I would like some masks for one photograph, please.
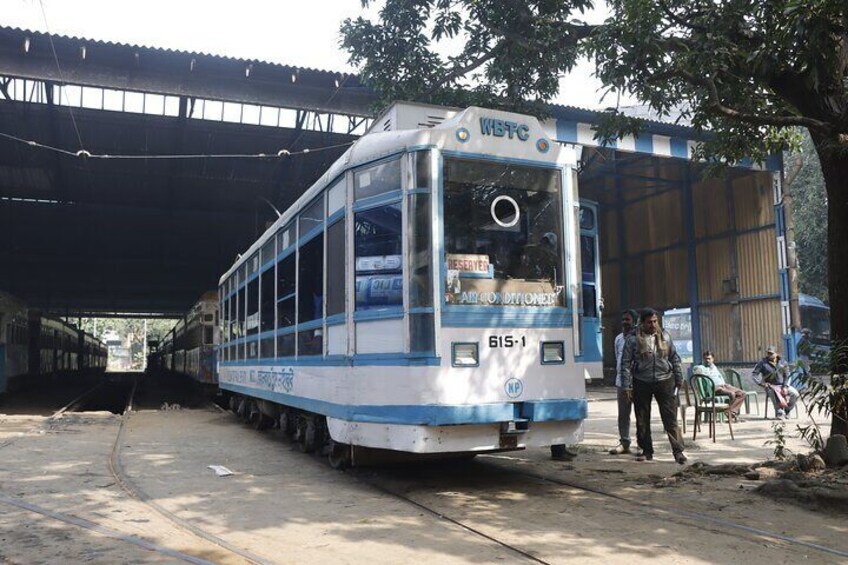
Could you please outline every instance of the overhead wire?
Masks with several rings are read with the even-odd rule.
[[[47,35],[61,84],[65,84],[61,67],[50,29],[43,0],[39,0],[40,7]],[[75,131],[80,148],[80,152],[85,150],[80,131],[77,124],[72,107],[69,104],[68,109],[72,124]]]
[[[66,156],[86,159],[109,160],[162,160],[185,159],[274,159],[330,150],[352,145],[355,141],[350,141],[333,145],[311,148],[305,148],[299,151],[291,151],[283,149],[270,153],[240,154],[235,153],[231,154],[121,154],[91,153],[84,149],[73,151],[16,136],[8,133],[0,132],[0,138],[6,139],[33,147],[55,152]]]

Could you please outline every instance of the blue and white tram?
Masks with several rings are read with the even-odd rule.
[[[600,354],[583,356],[582,281],[580,251],[580,215],[576,181],[577,150],[551,141],[536,118],[474,107],[462,111],[397,103],[361,138],[220,278],[221,346],[219,350],[219,385],[240,413],[276,420],[309,450],[329,441],[336,456],[355,446],[419,453],[472,453],[569,444],[580,442],[587,413],[585,378],[601,376]],[[418,126],[435,118],[445,120],[432,128]]]

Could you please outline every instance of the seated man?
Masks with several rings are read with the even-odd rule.
[[[768,346],[765,357],[759,361],[753,370],[752,376],[757,384],[772,390],[777,418],[784,419],[787,413],[793,409],[799,397],[799,392],[793,387],[788,385],[789,373],[787,364],[778,354],[775,346]]]
[[[693,374],[701,374],[708,377],[713,381],[715,389],[715,393],[725,395],[731,399],[729,409],[731,416],[735,421],[739,421],[739,416],[740,408],[745,399],[745,392],[742,390],[726,383],[723,375],[714,363],[714,357],[711,351],[707,350],[702,355],[704,363],[693,368]]]

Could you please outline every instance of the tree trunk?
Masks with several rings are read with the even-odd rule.
[[[831,341],[834,346],[845,343],[848,338],[848,261],[845,254],[848,249],[848,152],[831,139],[824,139],[814,135],[814,141],[820,160],[828,198],[828,278],[831,332]],[[848,435],[848,406],[839,414],[833,413],[831,435]],[[833,368],[836,373],[845,374],[848,370],[848,359],[842,357]]]

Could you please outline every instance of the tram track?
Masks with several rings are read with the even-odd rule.
[[[548,475],[518,470],[498,462],[485,461],[484,464],[519,477],[532,479],[541,483],[547,483],[561,487],[566,487],[626,504],[643,512],[648,512],[656,518],[666,520],[670,516],[682,517],[689,522],[677,522],[683,526],[696,528],[700,531],[708,530],[718,535],[726,536],[743,534],[753,541],[761,542],[765,539],[770,541],[812,550],[825,554],[842,558],[848,558],[848,551],[819,544],[776,532],[739,523],[707,514],[643,501],[620,495],[573,480],[566,480]],[[529,551],[484,532],[479,528],[425,503],[408,496],[374,480],[363,477],[357,477],[360,481],[385,494],[401,500],[442,520],[452,523],[468,532],[494,543],[532,562],[550,564]]]
[[[814,550],[836,556],[848,558],[848,551],[829,547],[802,540],[798,538],[763,529],[753,527],[703,513],[654,504],[626,497],[574,481],[569,481],[549,476],[510,469],[501,465],[497,465],[500,469],[505,469],[514,474],[579,490],[601,496],[646,510],[658,516],[673,515],[712,526],[712,532],[720,534],[727,534],[727,529],[745,533],[753,537],[764,538]]]
[[[132,413],[133,401],[137,387],[137,380],[136,380],[128,397],[127,402],[111,452],[108,463],[109,469],[112,476],[121,489],[130,497],[144,504],[165,519],[183,531],[202,539],[254,565],[274,565],[274,563],[247,550],[238,547],[217,536],[202,529],[188,521],[183,519],[156,502],[126,474],[121,457],[122,440],[124,435],[127,423]]]
[[[212,534],[177,516],[157,503],[125,473],[121,457],[121,446],[127,423],[132,412],[135,395],[138,385],[138,379],[134,378],[121,413],[121,419],[108,461],[109,470],[115,482],[129,497],[142,503],[182,531],[211,543],[241,560],[254,565],[274,565],[272,562],[234,545],[219,537]],[[94,532],[106,537],[130,544],[166,557],[198,565],[214,565],[214,562],[162,546],[137,536],[123,533],[93,521],[76,516],[58,512],[12,497],[0,494],[0,502],[68,524]],[[95,396],[108,384],[101,382],[76,397],[47,417],[45,421],[55,420],[70,412],[79,411],[91,401],[99,407],[105,402]],[[10,445],[20,438],[15,438],[4,443],[0,444],[0,448]],[[106,405],[112,404],[114,400],[108,399]],[[39,428],[32,428],[33,433]]]
[[[135,535],[127,534],[93,521],[75,515],[59,512],[0,493],[0,502],[39,515],[80,528],[88,530],[104,537],[123,542],[160,555],[166,557],[197,565],[215,565],[211,561],[160,545]],[[80,394],[48,416],[45,421],[49,422],[60,418],[67,413],[76,411],[80,408],[108,383],[104,381],[97,384]],[[134,379],[133,385],[127,400],[126,407],[123,413],[116,442],[111,453],[109,466],[113,476],[118,484],[127,492],[121,480],[115,473],[114,464],[112,460],[115,455],[115,447],[122,434],[127,416],[132,407],[132,402],[138,379]],[[19,438],[0,444],[0,448],[11,444]],[[37,431],[36,427],[30,431]],[[254,561],[249,561],[253,563],[261,563]],[[116,463],[120,463],[119,458]]]
[[[50,422],[59,418],[67,412],[72,411],[97,390],[105,384],[100,382],[77,396],[63,406],[56,410],[49,416],[44,419],[44,422]],[[36,433],[40,430],[40,426],[34,426],[28,429],[26,433],[19,436],[0,443],[0,449],[10,446],[26,435]]]
[[[444,513],[385,486],[377,484],[376,482],[358,477],[360,481],[380,492],[387,495],[401,500],[442,520],[446,521],[474,535],[496,544],[503,548],[508,550],[529,561],[545,565],[553,565],[549,562],[541,559],[531,553],[505,541],[490,535],[468,524],[454,518]]]

